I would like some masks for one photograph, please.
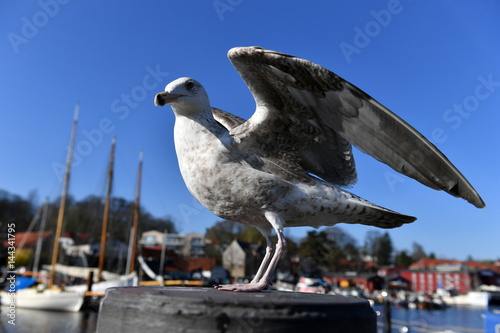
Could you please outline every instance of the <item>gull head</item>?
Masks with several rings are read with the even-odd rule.
[[[155,105],[159,106],[170,105],[176,115],[183,115],[187,116],[196,114],[210,109],[210,104],[208,96],[202,85],[197,81],[191,78],[183,77],[169,83],[165,88],[165,91],[157,94],[155,98]]]

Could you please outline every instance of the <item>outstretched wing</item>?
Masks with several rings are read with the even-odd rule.
[[[227,55],[251,91],[257,104],[255,114],[246,122],[232,129],[231,133],[237,141],[260,150],[262,154],[277,157],[280,153],[280,141],[285,141],[288,147],[296,147],[292,154],[304,170],[330,182],[343,186],[356,183],[356,172],[350,143],[397,171],[437,190],[443,190],[454,196],[463,198],[479,208],[486,206],[479,195],[457,168],[431,143],[410,125],[358,88],[326,69],[309,61],[257,47],[232,48]]]
[[[246,120],[242,118],[222,110],[214,107],[212,107],[212,113],[214,117],[214,119],[227,129],[227,130],[231,130],[244,123]]]

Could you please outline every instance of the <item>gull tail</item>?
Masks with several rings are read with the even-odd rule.
[[[387,229],[400,227],[401,225],[414,222],[417,218],[413,216],[405,215],[377,205],[354,194],[343,190],[339,190],[343,199],[340,204],[333,202],[332,204],[338,206],[334,210],[329,212],[328,216],[323,216],[322,220],[328,222],[322,225],[333,225],[337,223],[360,224],[372,226]]]
[[[413,216],[405,215],[374,204],[364,199],[357,197],[354,199],[347,200],[356,206],[355,212],[360,211],[352,216],[354,220],[353,222],[345,221],[345,223],[355,223],[387,229],[399,227],[405,224],[414,222],[417,218]]]
[[[415,221],[416,217],[405,215],[377,205],[354,194],[339,188],[323,182],[318,182],[313,186],[309,187],[304,193],[309,203],[308,208],[301,209],[306,213],[300,218],[292,219],[287,221],[287,226],[311,226],[315,227],[326,226],[332,226],[338,223],[356,224],[360,224],[389,229],[398,227]]]

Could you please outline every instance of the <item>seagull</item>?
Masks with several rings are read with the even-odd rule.
[[[439,150],[414,128],[364,92],[327,69],[309,61],[259,47],[237,47],[228,51],[228,58],[244,80],[254,97],[257,108],[250,119],[246,120],[217,108],[211,107],[208,95],[202,85],[192,78],[182,77],[168,84],[155,98],[155,106],[170,105],[175,115],[174,140],[180,171],[190,193],[205,207],[220,218],[255,226],[267,240],[265,256],[253,280],[247,284],[232,284],[215,286],[220,290],[239,291],[259,291],[269,288],[275,267],[286,248],[283,227],[310,226],[317,228],[342,223],[359,224],[394,229],[417,219],[379,206],[344,190],[358,181],[352,150],[352,145],[402,174],[415,179],[428,187],[462,198],[479,208],[485,207],[483,200],[463,175]],[[277,244],[271,238],[272,229],[277,234]]]

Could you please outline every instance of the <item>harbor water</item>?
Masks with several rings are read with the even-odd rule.
[[[457,306],[449,307],[443,310],[425,310],[397,308],[393,306],[391,309],[391,321],[392,332],[436,332],[459,333],[480,333],[484,332],[484,322],[483,315],[487,309],[478,307]],[[377,333],[383,332],[383,305],[377,304],[372,307],[378,313],[378,329]]]
[[[97,312],[90,311],[73,313],[67,312],[46,311],[23,309],[16,309],[15,318],[15,326],[9,323],[10,319],[7,315],[5,307],[1,307],[1,311],[0,332],[11,333],[95,333],[97,324]]]

